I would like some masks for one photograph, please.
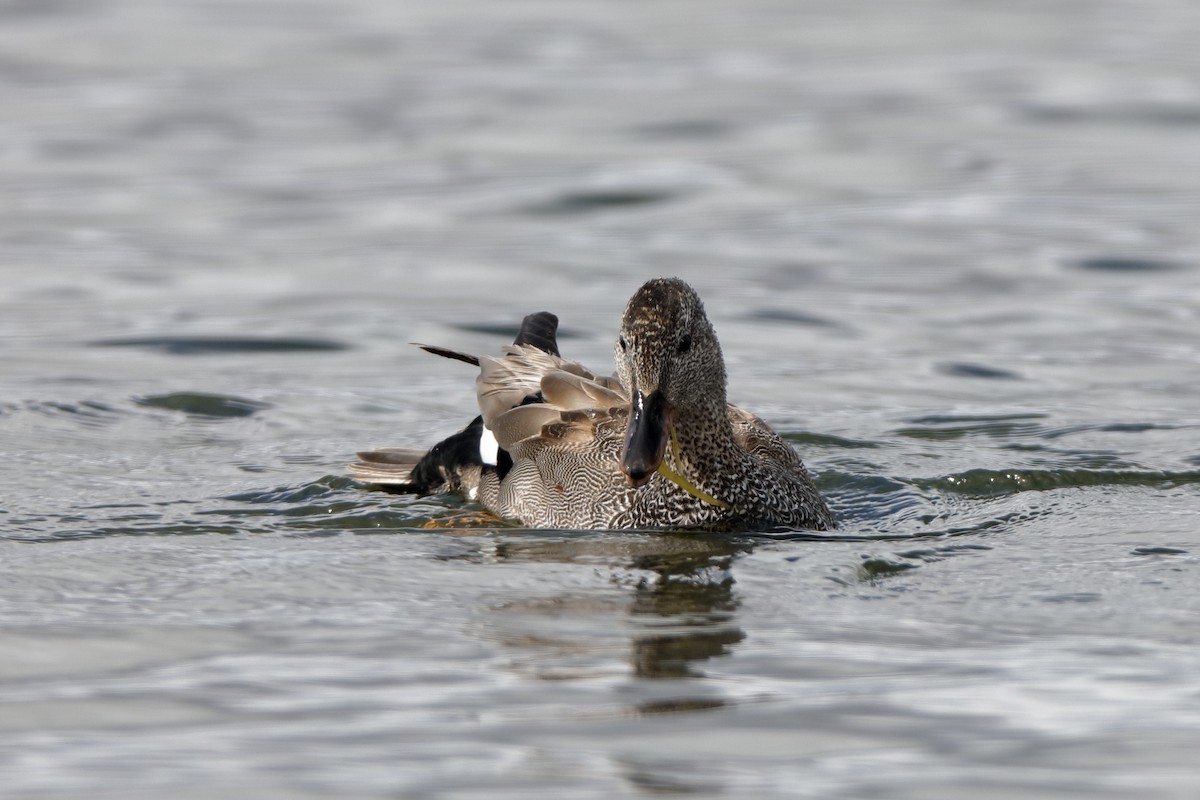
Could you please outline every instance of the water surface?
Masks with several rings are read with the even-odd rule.
[[[1197,12],[1191,3],[863,4],[526,2],[408,7],[376,0],[224,3],[0,2],[0,465],[0,793],[13,797],[428,797],[1193,798],[1200,786],[1200,543],[1200,291]],[[683,276],[703,295],[728,359],[732,399],[765,417],[800,450],[841,519],[838,534],[714,536],[534,530],[472,523],[473,508],[454,496],[414,499],[368,491],[341,476],[357,448],[430,445],[472,417],[471,370],[408,346],[415,341],[492,353],[530,310],[556,311],[566,353],[598,368],[608,364],[622,304],[644,278]]]

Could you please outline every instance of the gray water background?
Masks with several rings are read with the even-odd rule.
[[[610,798],[1191,798],[1200,796],[1200,236],[1200,7],[1191,2],[512,2],[0,0],[0,796],[48,798]],[[468,527],[461,500],[373,494],[340,476],[356,448],[430,445],[472,416],[471,370],[410,348],[412,340],[493,353],[527,311],[556,311],[568,355],[604,367],[624,300],[647,276],[687,278],[703,294],[728,359],[732,399],[762,415],[800,449],[842,521],[836,537],[725,537]]]

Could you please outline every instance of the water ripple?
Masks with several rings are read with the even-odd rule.
[[[135,398],[134,402],[141,406],[182,412],[190,416],[214,418],[247,417],[271,406],[266,403],[233,396],[198,392],[177,392],[166,394]]]
[[[1028,491],[1045,491],[1064,488],[1119,486],[1137,486],[1162,489],[1200,483],[1200,471],[1132,471],[1068,469],[1046,470],[1013,469],[1009,470],[973,469],[961,473],[934,478],[914,479],[913,484],[921,488],[976,497],[997,497]]]
[[[172,355],[195,355],[241,353],[281,353],[339,351],[348,349],[348,345],[333,340],[309,338],[226,336],[172,336],[159,336],[104,339],[90,342],[91,346],[113,348],[139,348],[159,351]]]

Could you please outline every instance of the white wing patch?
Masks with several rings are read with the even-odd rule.
[[[496,437],[490,429],[484,426],[481,433],[479,449],[481,460],[483,464],[495,466],[497,462],[499,446]]]

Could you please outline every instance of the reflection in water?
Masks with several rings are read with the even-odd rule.
[[[494,547],[475,540],[488,550],[486,560],[497,562],[593,563],[613,571],[615,578],[633,571],[632,601],[619,607],[628,620],[631,674],[640,678],[701,678],[697,664],[725,654],[746,635],[736,624],[737,599],[734,592],[733,562],[752,548],[748,540],[712,535],[680,534],[558,534],[552,538],[531,532],[508,534],[501,540],[489,539]],[[659,700],[638,706],[641,713],[659,713],[717,707],[723,703],[716,698]],[[571,590],[556,596],[552,602],[520,603],[520,610],[545,615],[574,604]],[[545,639],[534,636],[506,640],[516,646]],[[580,638],[592,638],[594,633],[579,632]],[[505,603],[506,611],[515,606]]]
[[[736,599],[733,592],[732,566],[734,559],[749,548],[729,540],[711,539],[705,551],[638,556],[634,560],[634,567],[654,573],[655,577],[638,583],[630,612],[638,626],[648,631],[645,635],[635,635],[632,644],[632,665],[636,676],[652,678],[698,677],[693,664],[727,653],[730,647],[746,636],[735,624]]]

